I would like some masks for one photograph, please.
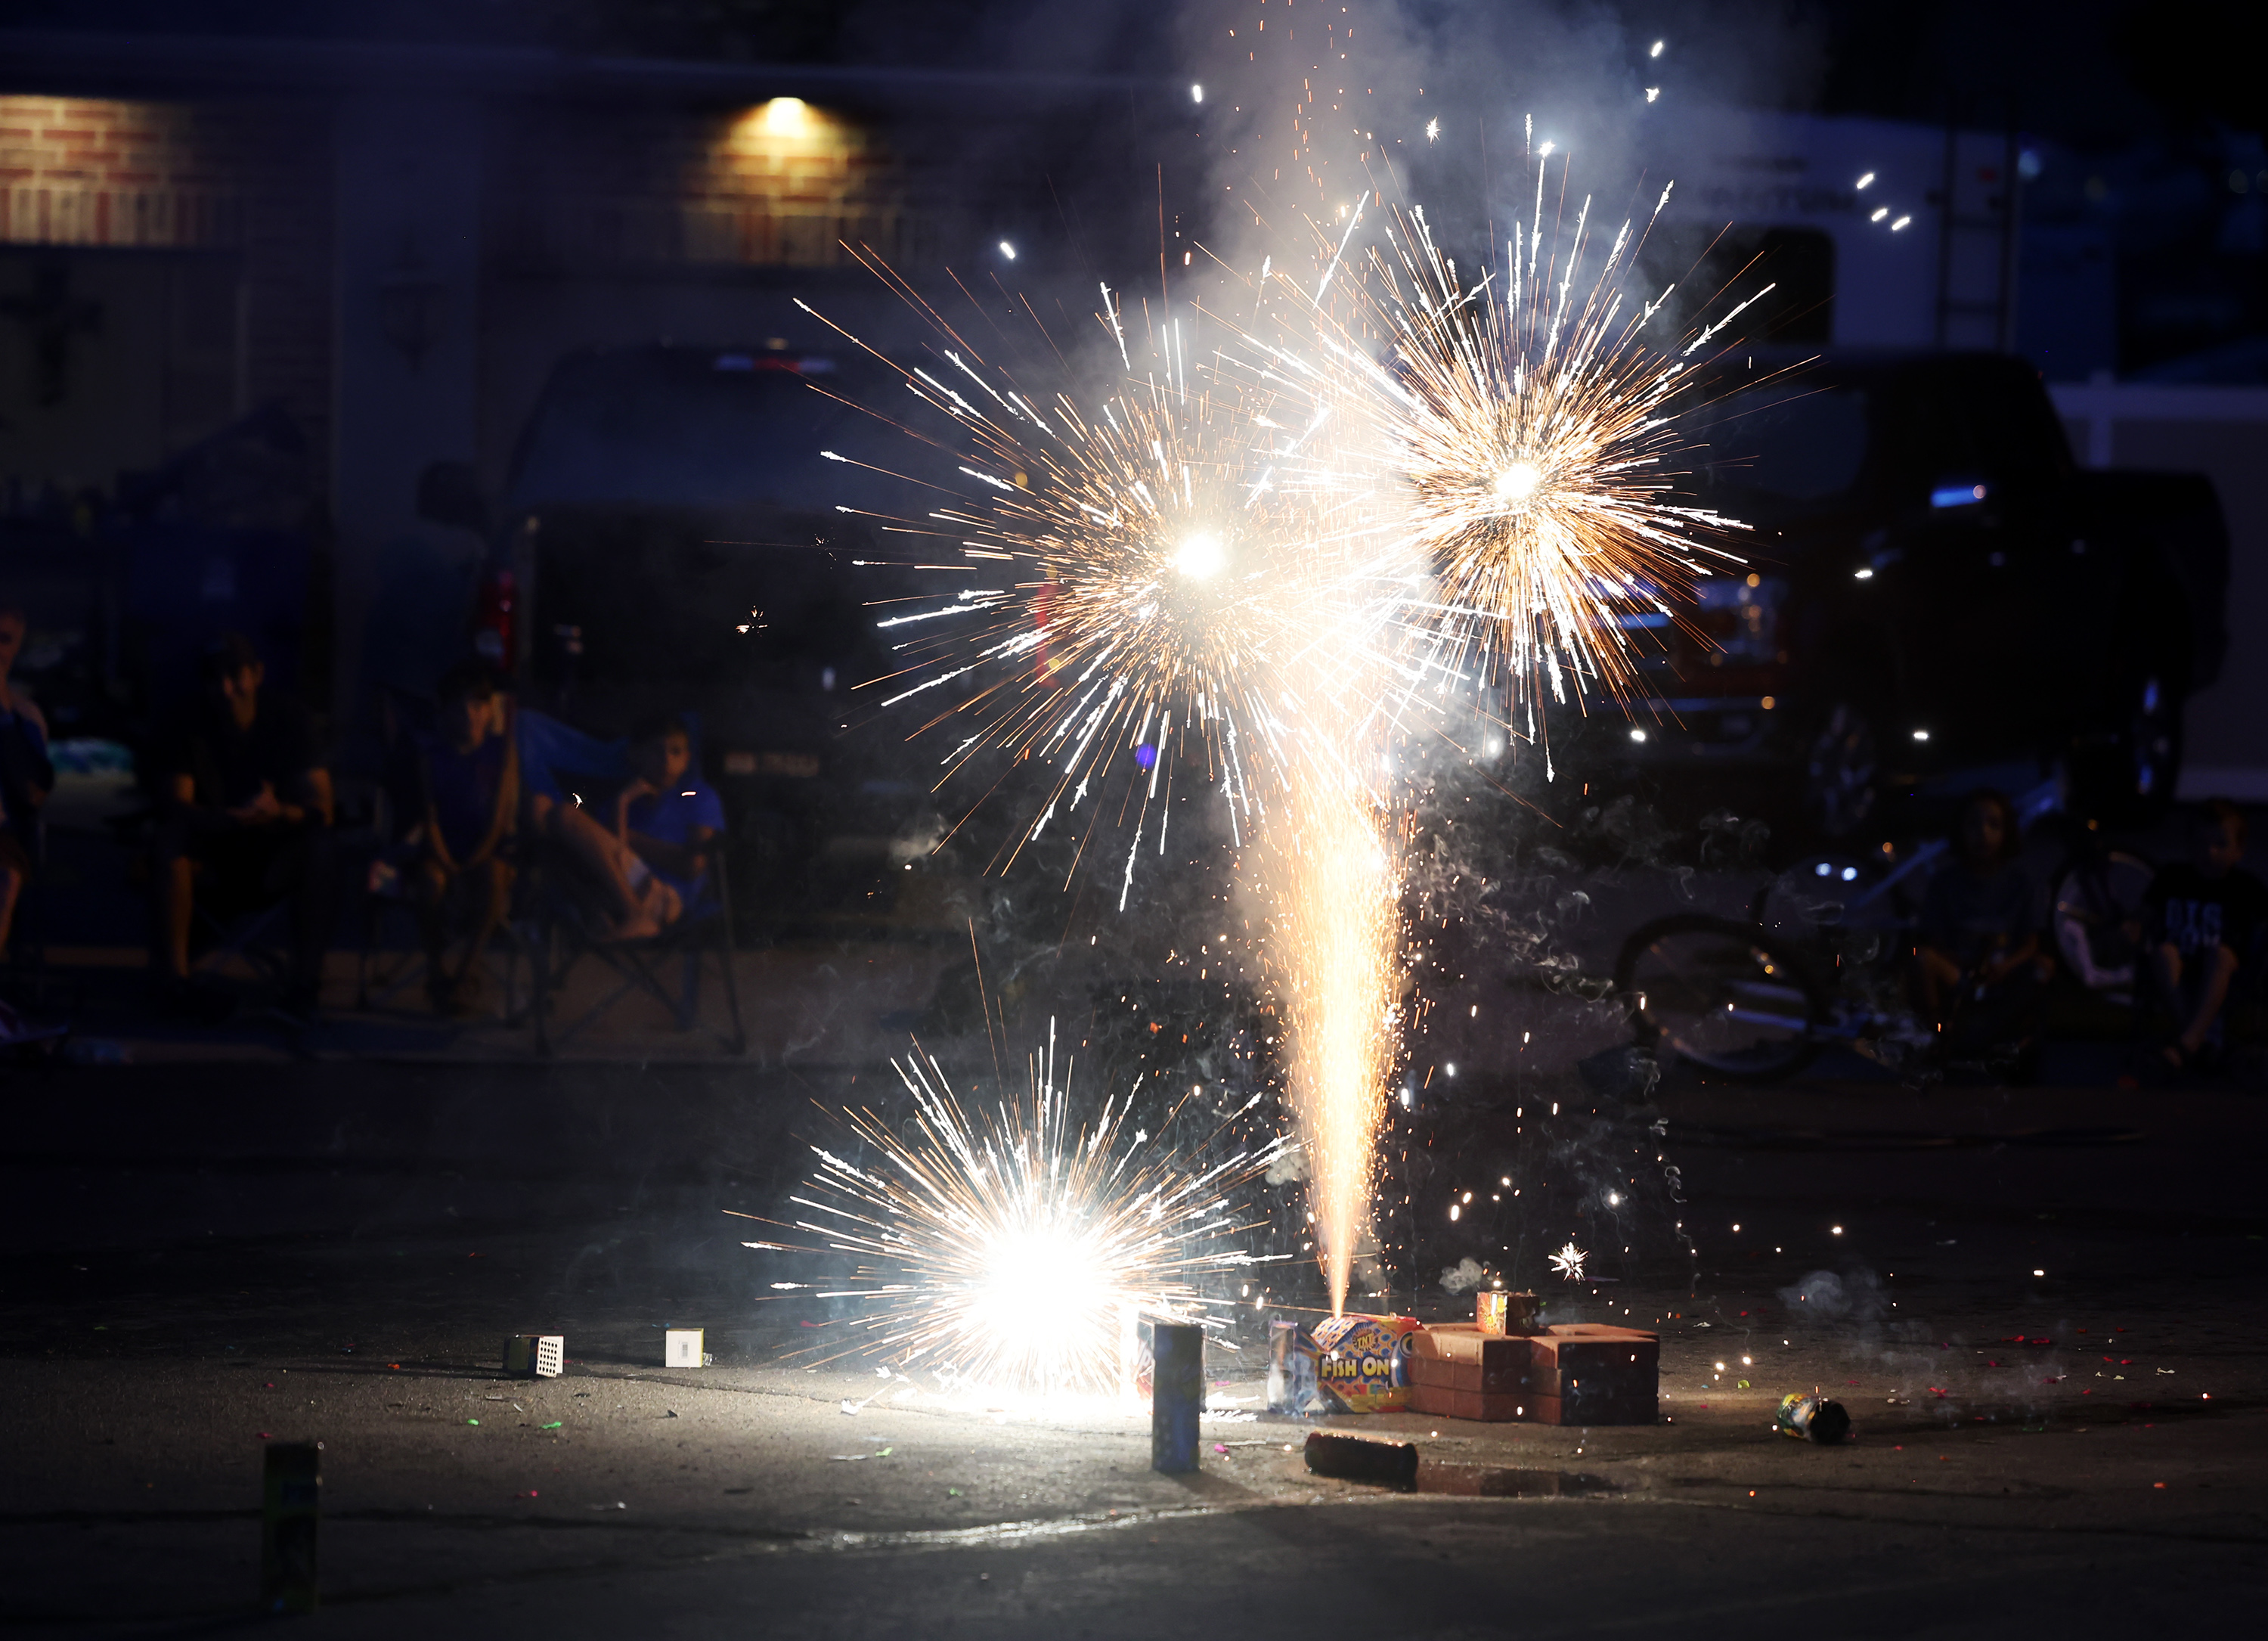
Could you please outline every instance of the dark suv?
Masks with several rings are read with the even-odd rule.
[[[2074,808],[2109,818],[2137,818],[2170,799],[2179,770],[2183,701],[2218,676],[2228,544],[2217,497],[2203,476],[2080,470],[2038,375],[2022,362],[1998,355],[1829,356],[1791,366],[1757,354],[1695,384],[1684,423],[1705,448],[1683,486],[1688,499],[1754,526],[1735,543],[1747,565],[1701,580],[1681,621],[1654,613],[1627,617],[1642,658],[1634,719],[1593,713],[1569,739],[1619,768],[1734,772],[1793,798],[1814,834],[1846,839],[1879,821],[1887,799],[1948,772],[2028,761],[2066,775]]]

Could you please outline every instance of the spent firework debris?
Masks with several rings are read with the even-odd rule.
[[[1194,1165],[1156,1137],[1127,1137],[1130,1096],[1106,1099],[1090,1121],[1075,1120],[1067,1071],[1059,1082],[1052,1024],[1047,1046],[1030,1057],[1028,1093],[979,1105],[955,1094],[936,1061],[924,1055],[894,1062],[916,1106],[902,1128],[866,1109],[843,1113],[860,1159],[814,1145],[818,1166],[792,1202],[806,1212],[792,1226],[820,1239],[817,1246],[770,1242],[747,1246],[850,1254],[857,1260],[852,1276],[810,1289],[819,1298],[854,1301],[848,1350],[887,1356],[900,1371],[919,1367],[1002,1393],[1028,1395],[1111,1392],[1119,1382],[1122,1328],[1134,1313],[1198,1320],[1236,1302],[1206,1292],[1208,1280],[1293,1256],[1252,1254],[1240,1238],[1258,1226],[1239,1206],[1239,1188],[1266,1168],[1283,1142],[1276,1140]]]
[[[1549,1262],[1554,1271],[1570,1282],[1580,1282],[1584,1277],[1587,1253],[1570,1239],[1559,1251],[1549,1256]]]
[[[892,521],[894,534],[926,536],[960,555],[983,586],[957,589],[876,623],[898,655],[897,669],[873,686],[884,708],[939,704],[916,730],[946,734],[941,780],[994,750],[1031,763],[1042,775],[1029,821],[1001,863],[1057,825],[1086,827],[1083,809],[1110,809],[1131,821],[1126,883],[1145,844],[1163,854],[1176,780],[1215,786],[1227,804],[1232,841],[1241,844],[1294,761],[1345,758],[1347,718],[1373,717],[1381,691],[1369,669],[1387,615],[1360,528],[1370,491],[1332,489],[1330,463],[1314,458],[1321,422],[1293,428],[1269,413],[1297,397],[1249,373],[1225,373],[1194,308],[1130,334],[1121,299],[1105,285],[1100,313],[1118,381],[1100,392],[1072,380],[1049,394],[1031,394],[945,329],[935,361],[904,369],[905,386],[953,428],[955,485],[924,518]]]

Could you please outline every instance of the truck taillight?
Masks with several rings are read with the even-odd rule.
[[[499,569],[486,576],[480,588],[474,625],[473,643],[475,653],[495,668],[508,669],[514,661],[517,618],[516,578],[511,569]]]

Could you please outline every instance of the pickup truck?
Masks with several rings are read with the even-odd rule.
[[[1826,355],[1792,360],[1739,354],[1694,384],[1683,418],[1690,447],[1680,496],[1752,526],[1732,542],[1746,565],[1701,579],[1683,610],[1630,616],[1639,679],[1630,718],[1595,713],[1556,727],[1572,758],[1607,776],[1703,771],[1734,776],[1760,808],[1793,808],[1811,837],[1846,840],[1882,826],[1896,798],[1965,772],[2023,763],[2064,776],[2073,811],[2114,823],[2144,821],[2171,799],[2179,775],[2183,702],[2217,676],[2227,639],[2221,619],[2229,540],[2212,483],[2202,476],[2080,469],[2037,373],[2018,359],[1991,354]]]

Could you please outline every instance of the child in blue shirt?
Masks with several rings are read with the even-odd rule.
[[[691,738],[684,721],[668,716],[649,721],[633,737],[630,759],[635,779],[622,791],[616,804],[615,836],[642,866],[670,887],[682,906],[696,902],[714,850],[725,830],[725,819],[720,798],[691,770]]]

